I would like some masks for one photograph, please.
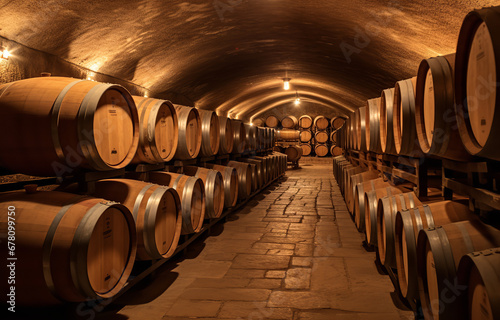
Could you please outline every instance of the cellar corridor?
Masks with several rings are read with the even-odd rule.
[[[116,302],[124,306],[117,311],[115,306],[109,306],[107,311],[99,315],[98,319],[126,320],[145,319],[153,320],[168,319],[312,319],[316,320],[345,319],[413,319],[413,313],[400,304],[389,277],[380,273],[375,264],[375,252],[368,252],[362,245],[363,236],[355,229],[332,173],[332,159],[321,159],[324,163],[304,164],[297,170],[289,170],[279,183],[275,183],[253,199],[241,210],[229,216],[225,224],[220,223],[211,230],[211,235],[201,239],[189,246],[187,252],[167,263],[148,279],[129,291]]]

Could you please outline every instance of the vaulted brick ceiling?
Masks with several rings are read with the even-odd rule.
[[[454,52],[458,34],[463,17],[472,9],[492,5],[499,1],[448,0],[444,1],[416,0],[412,1],[394,0],[199,0],[186,1],[156,0],[149,1],[113,0],[88,1],[76,0],[23,0],[7,1],[0,1],[0,35],[30,47],[56,55],[66,60],[97,72],[114,76],[148,88],[154,93],[174,92],[190,99],[198,107],[226,112],[245,118],[292,102],[296,89],[304,100],[332,108],[339,113],[346,113],[364,104],[364,100],[380,95],[380,90],[393,86],[395,81],[415,76],[420,59]],[[283,91],[282,80],[286,73],[291,79],[292,90]]]

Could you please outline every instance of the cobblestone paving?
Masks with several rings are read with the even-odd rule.
[[[125,305],[116,315],[111,315],[106,319],[173,319],[312,319],[316,320],[345,319],[413,319],[413,313],[400,306],[389,277],[378,272],[375,263],[375,253],[366,251],[362,246],[363,236],[355,229],[332,173],[331,164],[305,164],[301,169],[287,172],[286,177],[252,200],[246,207],[229,217],[227,222],[211,231],[211,235],[193,244],[185,256],[165,265],[152,277],[129,292],[119,301]]]

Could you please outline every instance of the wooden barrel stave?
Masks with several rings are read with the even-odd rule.
[[[200,155],[204,157],[209,157],[215,155],[219,152],[220,144],[220,125],[219,118],[214,111],[198,110],[200,115],[201,125],[201,144]]]
[[[184,106],[174,105],[178,116],[178,146],[174,158],[180,160],[187,160],[196,158],[200,152],[202,143],[201,120],[198,110],[195,108]]]
[[[204,184],[205,190],[205,198],[206,196],[205,205],[205,217],[213,219],[220,217],[223,211],[224,207],[224,186],[222,174],[219,171],[210,169],[192,166],[184,166],[183,169],[184,174],[198,178],[202,180]]]
[[[234,141],[234,134],[232,122],[230,118],[219,116],[220,133],[219,134],[220,138],[219,149],[219,154],[223,155],[224,154],[228,154],[232,153]]]

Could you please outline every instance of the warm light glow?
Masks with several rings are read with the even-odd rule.
[[[144,94],[144,97],[147,98],[148,98],[148,94]]]
[[[300,103],[300,98],[296,98],[295,101],[295,105],[299,105]]]
[[[253,123],[250,123],[250,126],[253,126]]]
[[[10,52],[6,49],[5,48],[2,52],[1,57],[6,60],[9,59],[10,55],[11,56]]]
[[[285,79],[284,82],[284,90],[289,90],[290,88],[290,84],[289,80]]]

